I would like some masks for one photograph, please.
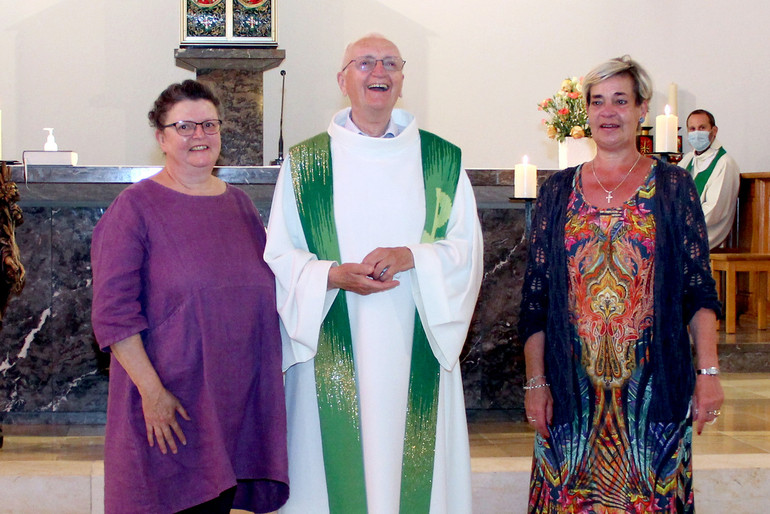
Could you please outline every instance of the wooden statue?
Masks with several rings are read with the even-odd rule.
[[[22,209],[17,205],[19,198],[19,191],[17,185],[11,181],[11,175],[10,168],[1,162],[0,179],[0,329],[10,298],[12,294],[20,295],[25,283],[26,273],[21,261],[19,249],[17,245],[15,234],[16,227],[23,223]]]

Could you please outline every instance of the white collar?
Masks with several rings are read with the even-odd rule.
[[[388,125],[384,134],[376,137],[383,138],[393,138],[399,135],[402,130],[395,122],[391,115]],[[355,133],[369,137],[374,137],[364,133],[354,122],[352,119],[352,109],[347,116],[343,126],[345,129]]]

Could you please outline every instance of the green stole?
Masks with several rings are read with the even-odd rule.
[[[716,163],[722,156],[726,154],[724,147],[720,147],[707,169],[697,174],[694,178],[697,191],[699,196],[702,194],[707,182],[714,170]],[[692,158],[685,169],[692,174],[693,168],[693,163],[695,156],[694,154]]]
[[[367,512],[359,407],[351,333],[345,292],[339,292],[321,327],[317,352],[314,361],[325,470],[330,509],[331,514],[354,514]],[[429,513],[435,450],[440,368],[427,339],[419,314],[415,311],[415,318],[404,444],[401,485],[400,512],[414,514]],[[320,259],[341,262],[334,215],[333,186],[330,139],[329,133],[322,133],[289,149],[291,172],[298,212],[309,250]],[[422,160],[426,202],[426,218],[421,243],[432,243],[445,237],[460,172],[460,149],[435,135],[420,129]]]

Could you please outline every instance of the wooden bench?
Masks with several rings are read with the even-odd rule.
[[[756,301],[757,321],[757,329],[767,329],[767,275],[770,271],[770,254],[764,253],[730,253],[712,253],[710,257],[713,276],[717,285],[717,291],[725,306],[726,333],[731,334],[736,332],[736,296],[737,292],[736,277],[737,272],[748,272],[756,275],[759,280],[751,280],[753,286],[753,295]],[[719,273],[725,272],[725,293],[723,298]]]

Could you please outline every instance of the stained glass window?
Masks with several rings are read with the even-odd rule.
[[[182,0],[183,17],[182,24],[182,44],[244,44],[273,46],[277,44],[276,35],[275,4],[276,0]]]

